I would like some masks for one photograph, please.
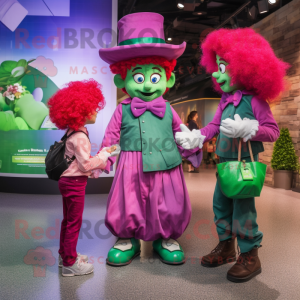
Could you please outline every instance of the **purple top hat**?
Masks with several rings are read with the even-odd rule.
[[[168,60],[176,59],[182,55],[186,46],[185,42],[179,45],[172,45],[165,42],[163,23],[164,19],[162,15],[155,13],[144,12],[140,13],[135,13],[124,16],[118,23],[119,35],[118,42],[118,46],[111,48],[103,48],[99,50],[99,54],[102,60],[110,64],[139,57],[160,56],[165,58]]]

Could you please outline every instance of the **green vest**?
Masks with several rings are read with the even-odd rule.
[[[161,171],[171,169],[181,164],[182,160],[173,136],[172,124],[173,116],[169,103],[166,103],[166,109],[164,117],[162,119],[153,114],[149,111],[144,111],[146,112],[137,118],[131,113],[131,104],[122,104],[122,120],[120,144],[122,151],[133,151],[142,152],[143,164],[143,172]]]
[[[241,119],[246,118],[244,117],[251,119],[255,119],[252,108],[251,102],[253,95],[243,95],[243,96],[238,106],[236,107],[231,103],[227,105],[222,114],[221,120],[224,120],[228,118],[233,119],[235,114],[240,115]],[[238,158],[238,148],[239,138],[235,139],[229,138],[220,132],[217,141],[216,150],[216,154],[221,157],[228,158]],[[262,142],[256,141],[251,141],[251,145],[252,149],[254,155],[264,151],[264,148]],[[249,157],[250,155],[247,143],[242,143],[242,152],[241,150],[242,157]]]

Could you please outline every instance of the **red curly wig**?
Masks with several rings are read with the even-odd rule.
[[[77,130],[86,123],[86,120],[90,114],[103,109],[105,105],[105,100],[101,90],[102,86],[96,81],[92,79],[89,80],[69,82],[66,86],[53,95],[48,102],[50,113],[49,113],[51,121],[60,129],[69,129]]]
[[[124,61],[121,61],[114,64],[110,65],[110,69],[113,74],[120,74],[123,80],[125,80],[127,74],[127,70],[130,70],[131,68],[136,66],[137,64],[142,65],[149,64],[153,64],[158,65],[165,69],[166,75],[167,80],[169,80],[177,62],[175,59],[170,61],[162,57],[158,56],[152,56],[148,57],[140,57]],[[128,94],[125,88],[123,88],[122,91]],[[168,88],[167,87],[165,93],[170,89]]]
[[[229,64],[228,69],[232,79],[231,85],[237,83],[242,85],[247,90],[252,92],[261,99],[271,103],[286,89],[286,82],[284,78],[289,65],[276,57],[269,43],[259,34],[252,29],[248,28],[241,28],[237,29],[223,29],[217,30],[209,34],[201,46],[203,54],[201,59],[200,64],[205,67],[208,73],[212,73],[218,70],[216,62],[216,55],[220,56]],[[214,78],[213,78],[215,89],[222,94],[222,91]]]

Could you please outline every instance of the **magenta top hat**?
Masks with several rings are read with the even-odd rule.
[[[167,44],[165,41],[163,23],[164,19],[162,15],[155,13],[143,12],[141,13],[135,13],[127,15],[120,19],[118,23],[119,35],[118,42],[118,46],[111,48],[103,48],[99,50],[99,54],[102,60],[103,60],[109,64],[112,64],[120,61],[127,60],[138,57],[160,56],[165,58],[168,60],[176,59],[182,55],[186,46],[185,42],[179,45]]]

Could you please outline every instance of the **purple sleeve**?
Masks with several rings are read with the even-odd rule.
[[[201,163],[203,154],[199,147],[196,148],[191,150],[186,150],[181,147],[182,146],[177,145],[179,152],[183,157],[187,159],[192,163],[195,168],[199,167]],[[180,125],[181,124],[182,124],[181,120],[176,112],[173,108],[172,105],[171,107],[170,105],[173,116],[172,126],[174,138],[175,140],[175,136],[176,132],[181,132]]]
[[[105,133],[100,150],[105,147],[109,147],[115,144],[118,144],[120,139],[120,133],[122,121],[122,104],[119,104],[116,109],[106,129]],[[109,173],[112,165],[116,162],[116,157],[109,157],[107,163],[107,164],[104,170],[105,173]]]
[[[200,130],[202,135],[206,136],[206,137],[203,143],[211,139],[217,134],[219,134],[220,130],[221,119],[223,111],[222,110],[219,104],[213,119],[209,124],[201,129]]]
[[[259,123],[259,127],[258,131],[253,139],[251,139],[252,141],[271,142],[275,142],[278,138],[280,134],[280,131],[271,111],[271,110],[267,102],[261,100],[254,96],[252,99],[251,104],[254,116]]]

